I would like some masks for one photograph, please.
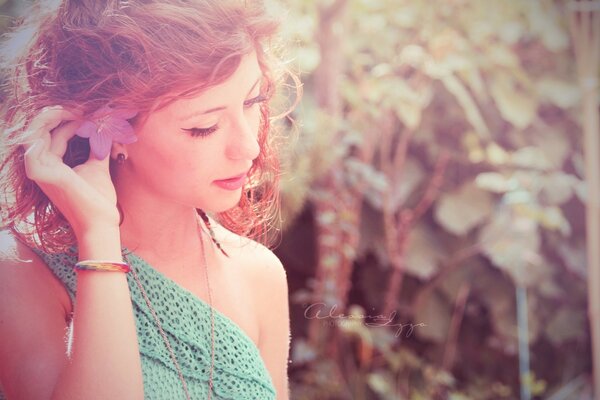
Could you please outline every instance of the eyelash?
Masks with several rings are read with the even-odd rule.
[[[218,125],[214,125],[208,128],[195,128],[183,129],[189,132],[192,137],[206,137],[218,130]],[[268,98],[262,94],[255,97],[244,102],[244,107],[249,108],[259,103],[265,102]]]

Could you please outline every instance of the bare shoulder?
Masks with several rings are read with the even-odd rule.
[[[18,239],[10,232],[6,230],[0,230],[0,293],[19,292],[23,293],[32,291],[41,295],[47,295],[60,304],[65,312],[65,316],[70,313],[71,305],[69,296],[62,284],[58,280],[47,267],[45,263],[32,249]]]
[[[283,265],[274,252],[264,245],[252,239],[238,235],[228,230],[219,224],[213,223],[215,234],[223,247],[231,256],[236,258],[241,261],[246,269],[249,269],[252,273],[260,275],[264,277],[265,274],[279,276],[279,279],[285,278],[286,273]]]
[[[64,340],[64,336],[66,328],[65,301],[69,301],[66,291],[62,294],[68,298],[61,298],[58,286],[60,284],[42,260],[27,246],[5,231],[0,231],[0,335],[3,339],[0,343],[0,378],[5,396],[9,398],[31,399],[36,398],[49,398],[59,373],[67,361]]]
[[[215,234],[222,245],[231,255],[237,259],[247,273],[254,292],[258,295],[262,305],[259,306],[262,312],[264,307],[268,307],[272,299],[269,294],[273,290],[277,289],[278,292],[287,294],[288,287],[286,271],[281,261],[273,251],[264,245],[254,240],[236,234],[215,223],[214,226]],[[260,290],[268,287],[271,290]]]

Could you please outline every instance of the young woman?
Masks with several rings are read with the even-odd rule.
[[[277,27],[255,0],[67,0],[60,2],[38,2],[4,44],[3,51],[8,89],[3,109],[1,186],[4,190],[0,208],[5,226],[0,269],[0,399],[288,399],[287,371],[290,331],[285,269],[269,249],[253,240],[264,236],[277,209],[277,165],[269,129],[269,100],[276,82],[273,59],[264,45]]]

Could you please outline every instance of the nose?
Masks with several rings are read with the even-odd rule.
[[[226,153],[227,157],[233,160],[253,160],[258,157],[260,150],[258,139],[259,119],[242,114],[236,119],[236,123],[233,124],[229,142]]]

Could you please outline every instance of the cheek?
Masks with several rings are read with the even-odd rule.
[[[132,155],[135,161],[138,176],[147,181],[154,182],[153,186],[161,185],[178,191],[183,190],[182,186],[195,188],[206,187],[207,183],[221,176],[224,160],[223,156],[227,137],[219,131],[205,138],[194,138],[184,133],[164,129],[163,124],[154,124],[149,126],[140,134],[138,142],[132,146]],[[259,114],[253,122],[258,126]],[[152,132],[162,132],[156,135]]]
[[[260,125],[261,115],[260,111],[258,107],[256,107],[256,110],[253,110],[250,117],[250,122],[252,130],[254,133],[256,137],[258,137],[259,129]]]
[[[140,135],[138,142],[131,148],[131,156],[135,166],[135,174],[148,181],[163,181],[171,179],[183,169],[187,160],[182,153],[185,147],[177,144],[176,141],[167,141],[164,137],[147,135],[146,136]]]

